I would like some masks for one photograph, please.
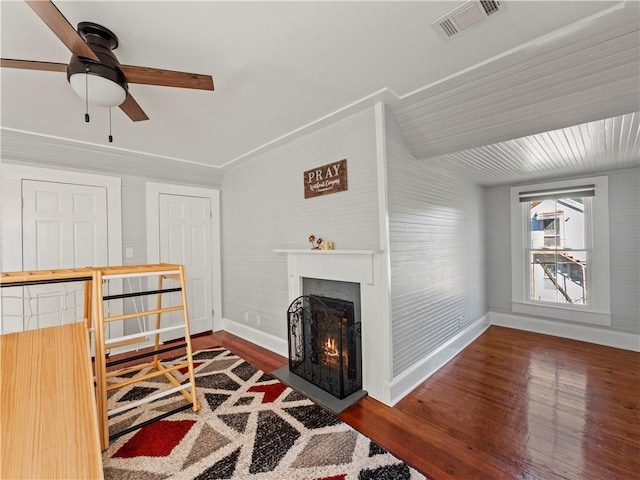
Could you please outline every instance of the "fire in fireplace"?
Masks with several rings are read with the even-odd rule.
[[[362,388],[361,346],[361,325],[355,318],[353,302],[345,300],[314,295],[303,295],[292,302],[288,311],[289,368],[291,372],[337,397],[343,399]]]

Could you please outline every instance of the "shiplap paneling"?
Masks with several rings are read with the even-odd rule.
[[[511,283],[511,244],[510,221],[510,186],[499,186],[485,189],[486,221],[485,226],[486,234],[487,294],[489,310],[494,312],[511,313],[511,302],[512,298]]]
[[[542,40],[526,49],[504,56],[469,72],[403,97],[395,111],[412,151],[417,158],[426,158],[508,140],[546,131],[637,111],[640,100],[640,47],[637,8],[630,8],[630,15],[622,22],[606,24],[607,19],[599,19],[606,28],[598,34],[576,31],[576,35],[567,42],[559,35]]]
[[[471,323],[479,319],[487,312],[486,305],[484,255],[484,211],[483,188],[461,177],[452,170],[434,169],[415,159],[409,150],[394,114],[387,110],[387,165],[391,276],[391,292],[393,371],[394,377],[418,362]]]
[[[147,264],[146,221],[146,200],[145,196],[146,180],[136,177],[127,176],[122,178],[121,186],[122,192],[122,219],[123,265]],[[146,308],[148,297],[138,297],[134,299],[124,299],[124,305],[125,313],[132,313],[136,311],[134,304],[135,301],[139,311]],[[147,287],[145,282],[139,283],[138,279],[123,280],[123,288],[125,292],[145,290]],[[129,319],[124,322],[125,335],[139,332],[138,319]],[[133,249],[133,257],[127,259],[126,254],[127,247]]]
[[[379,235],[374,113],[370,108],[249,160],[226,173],[222,185],[222,201],[223,306],[226,318],[286,339],[286,311],[288,307],[288,280],[286,255],[273,253],[274,248],[309,248],[307,239],[310,234],[333,241],[336,249],[379,249]],[[308,199],[304,199],[303,182],[303,171],[347,158],[348,191]],[[245,324],[245,311],[249,316],[249,322]],[[261,317],[261,323],[257,325],[256,315]]]
[[[610,248],[612,329],[625,332],[640,333],[640,169],[636,168],[609,172]]]
[[[483,185],[493,185],[551,179],[567,176],[588,175],[616,169],[635,167],[640,165],[640,114],[636,112],[552,131],[435,157],[425,160],[430,165],[452,167],[456,169],[459,175],[464,175]]]
[[[146,180],[138,177],[126,176],[122,178],[121,186],[122,190],[122,223],[123,249],[123,265],[145,264],[147,260],[146,225]],[[127,259],[126,254],[127,247],[133,249],[133,257]]]
[[[635,168],[607,172],[609,183],[609,201],[611,307],[612,321],[611,330],[639,334],[640,330],[640,210],[640,169]],[[490,311],[505,313],[511,313],[510,221],[509,210],[509,187],[503,186],[486,188],[487,231],[488,299]]]

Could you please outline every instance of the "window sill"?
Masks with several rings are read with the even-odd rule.
[[[556,319],[579,323],[603,326],[611,326],[611,314],[580,309],[576,308],[553,306],[520,302],[513,301],[512,304],[512,312],[526,314],[546,318]]]

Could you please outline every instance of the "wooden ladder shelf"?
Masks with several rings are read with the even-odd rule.
[[[184,266],[173,264],[157,264],[115,267],[92,268],[92,315],[94,319],[96,394],[100,440],[102,449],[107,449],[111,440],[157,420],[190,408],[195,412],[201,408],[197,401],[187,309]],[[162,414],[139,425],[135,425],[110,436],[108,421],[109,417],[176,393],[180,393],[188,403],[171,411]],[[160,376],[165,377],[174,387],[160,393],[108,410],[107,392]],[[103,284],[107,280],[154,276],[158,278],[157,290],[109,295],[104,295]],[[115,338],[105,339],[105,325],[113,321],[146,316],[155,316],[155,329]],[[146,296],[157,295],[156,307],[140,312],[110,316],[105,316],[105,302],[110,300]],[[151,351],[115,361],[107,361],[107,350],[121,346],[146,342],[150,336],[154,338],[154,345]],[[166,367],[160,362],[159,354],[182,348],[186,348],[186,360],[180,364]],[[163,347],[160,340],[160,334],[170,331],[183,331],[185,341],[168,347]],[[182,323],[166,327],[161,327],[161,319],[162,313],[182,312]],[[163,294],[181,292],[181,305],[163,306]],[[150,356],[151,360],[118,372],[107,372],[108,367],[149,358]],[[150,368],[152,372],[114,383],[113,378]],[[188,369],[189,382],[181,383],[174,374],[175,370]],[[178,282],[179,287],[167,288],[164,283],[168,278]]]

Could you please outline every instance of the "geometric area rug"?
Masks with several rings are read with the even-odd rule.
[[[223,348],[214,348],[193,353],[197,392],[201,408],[197,413],[189,409],[175,414],[115,439],[103,454],[104,479],[133,480],[190,479],[206,480],[221,479],[244,480],[417,480],[425,477],[303,395]],[[109,418],[110,434],[114,433],[185,404],[186,400],[180,393],[126,411]],[[110,392],[109,409],[173,387],[161,376]],[[184,372],[174,372],[180,381],[188,381],[186,368]],[[184,356],[162,362],[166,364],[184,361]],[[128,375],[144,376],[145,370]]]

